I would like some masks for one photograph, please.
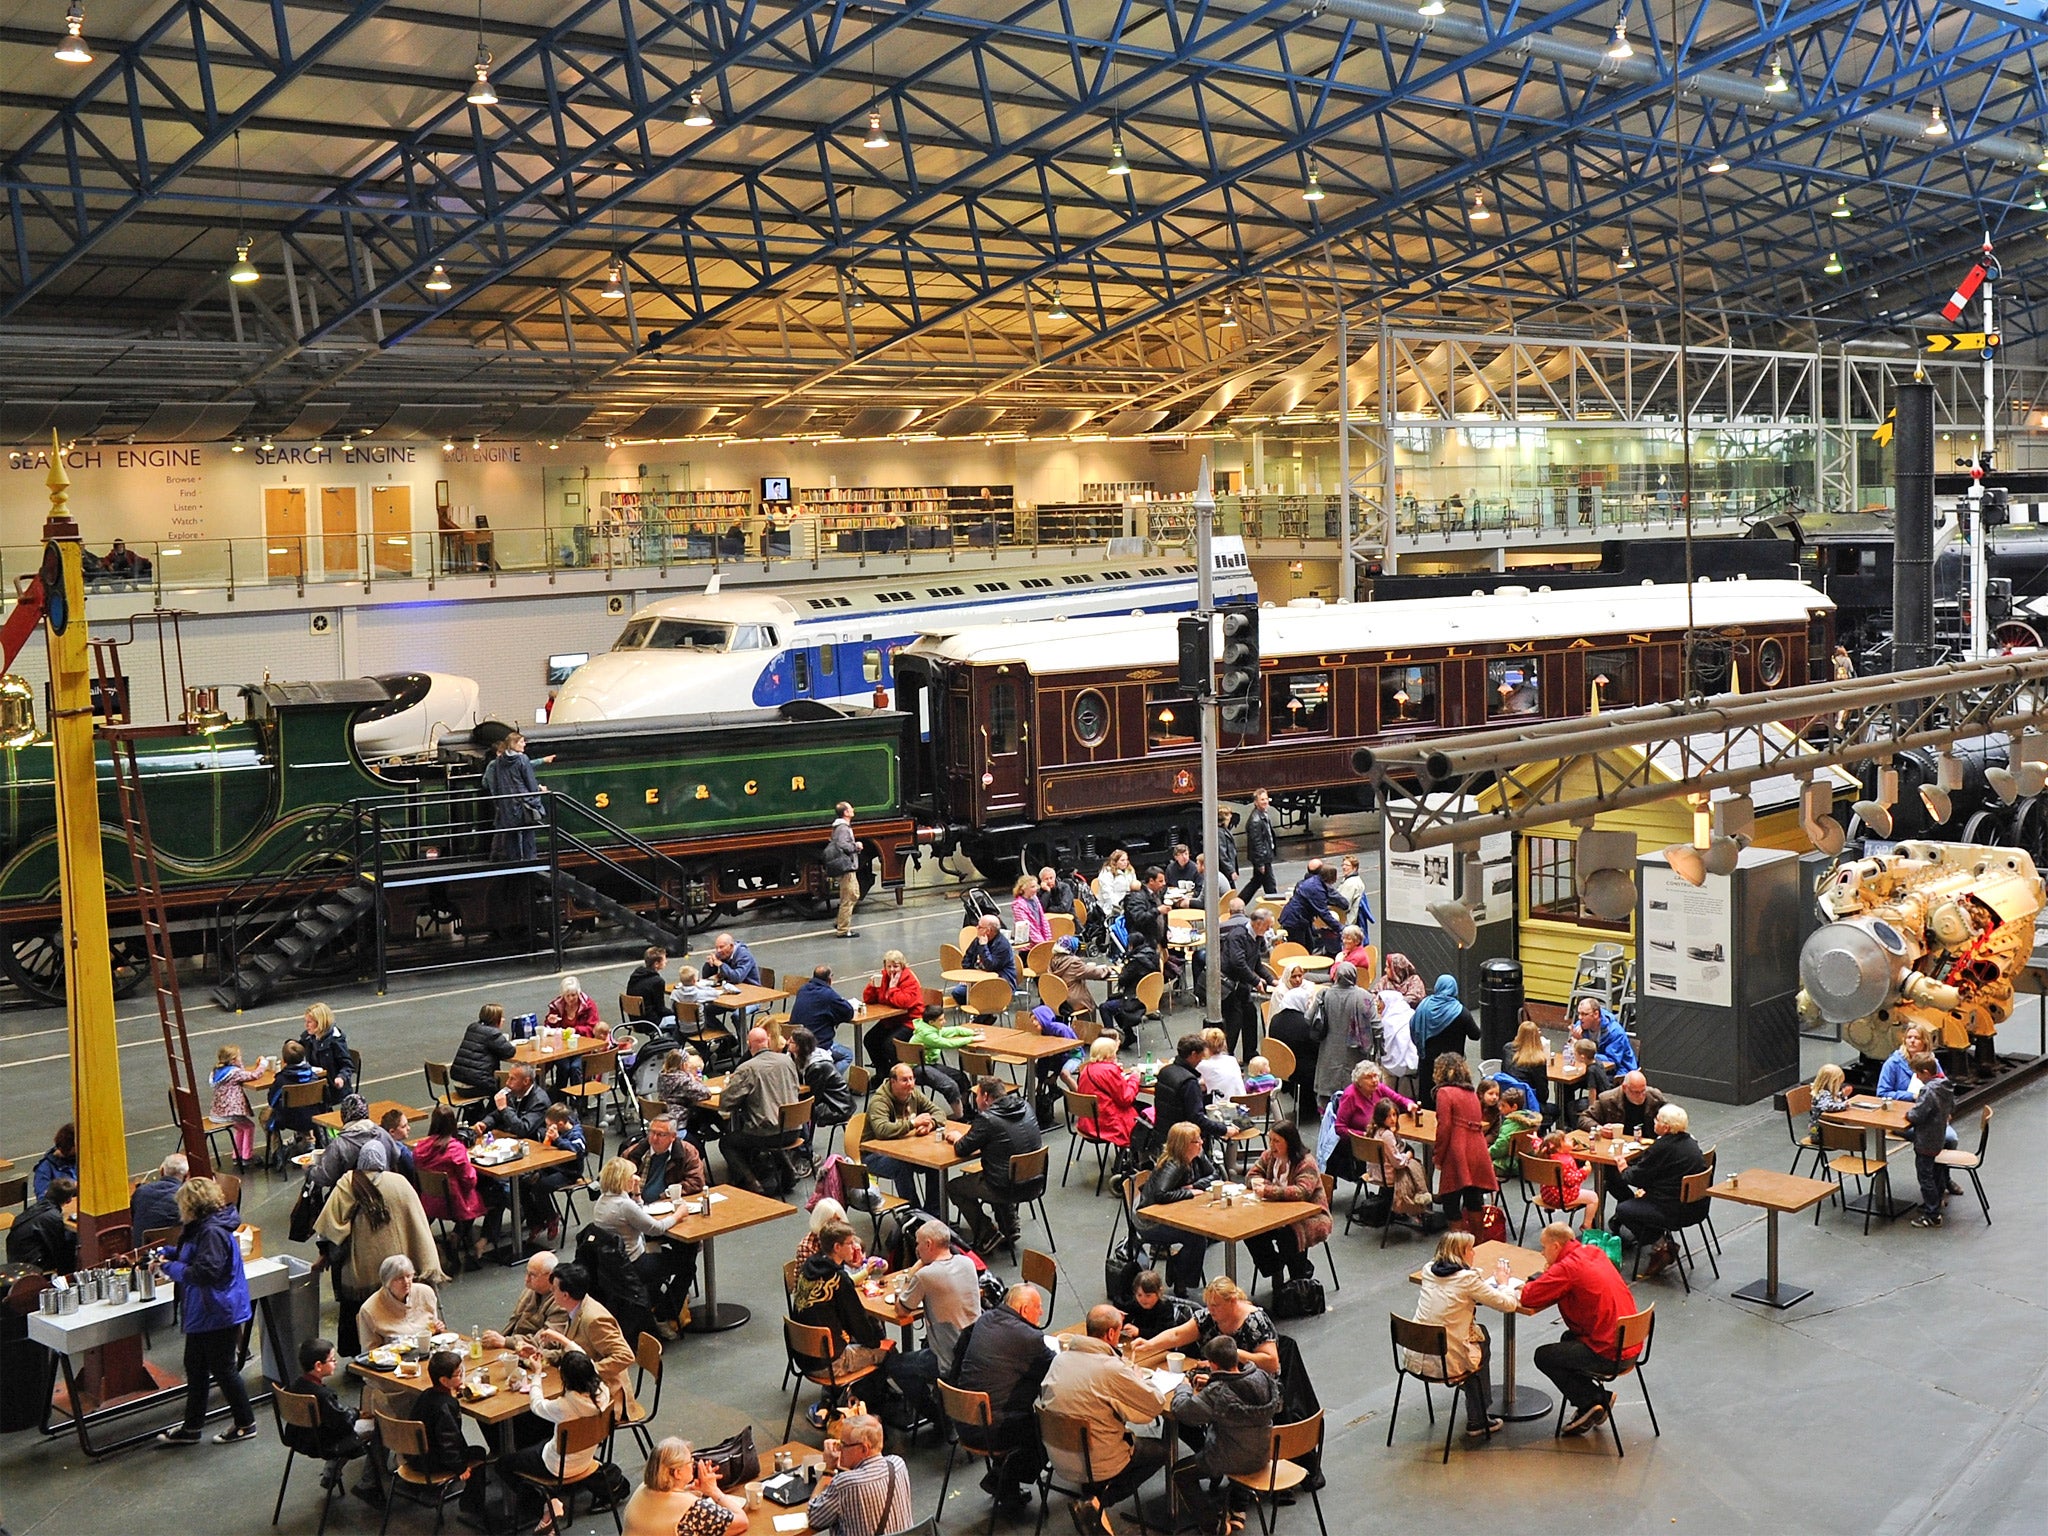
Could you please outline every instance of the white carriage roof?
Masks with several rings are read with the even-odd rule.
[[[644,605],[634,611],[632,618],[651,617],[693,619],[722,622],[751,623],[773,623],[790,621],[798,616],[796,608],[782,598],[739,589],[710,595],[698,592],[661,599]]]
[[[1471,597],[1261,609],[1261,651],[1266,657],[1455,644],[1476,645],[1608,635],[1682,626],[1687,616],[1684,585],[1647,585],[1545,592],[1514,588]],[[1039,675],[1098,669],[1106,665],[1173,666],[1178,658],[1174,615],[1134,615],[971,628],[923,636],[910,648],[913,654],[976,664],[1018,664]],[[1835,607],[1825,593],[1797,581],[1737,580],[1695,584],[1693,618],[1700,627],[1803,621],[1810,612]]]

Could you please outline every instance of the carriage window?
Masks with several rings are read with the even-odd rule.
[[[776,631],[770,626],[741,624],[735,627],[729,650],[740,651],[774,648],[776,642]]]
[[[1530,916],[1579,926],[1628,932],[1631,920],[1608,921],[1596,918],[1580,906],[1575,881],[1575,840],[1531,836],[1524,839],[1528,866]]]
[[[870,684],[880,684],[883,674],[881,649],[873,647],[869,647],[863,650],[863,679]]]
[[[1268,738],[1286,735],[1328,735],[1331,730],[1330,694],[1332,677],[1325,671],[1275,675],[1270,679],[1268,697],[1269,709]]]
[[[1199,745],[1199,704],[1180,694],[1175,684],[1148,686],[1146,708],[1148,752],[1191,747]]]
[[[1775,686],[1783,680],[1785,673],[1785,653],[1782,643],[1775,639],[1765,639],[1758,648],[1757,657],[1758,678],[1765,687]]]
[[[1379,674],[1380,709],[1379,718],[1383,729],[1432,724],[1439,720],[1438,666],[1430,665],[1381,667]]]
[[[1599,705],[1603,709],[1631,707],[1640,702],[1638,683],[1638,654],[1632,650],[1599,650],[1587,652],[1584,658],[1584,672],[1587,690],[1586,706],[1591,706],[1594,689],[1598,690]]]
[[[799,695],[807,694],[811,687],[811,671],[808,651],[798,650],[792,654],[794,681],[794,690]]]
[[[819,649],[819,670],[822,677],[829,678],[834,676],[836,669],[836,645],[828,639],[821,642]]]
[[[1104,695],[1097,690],[1089,689],[1081,692],[1075,699],[1072,710],[1072,719],[1075,736],[1081,745],[1091,748],[1099,746],[1107,737],[1110,727],[1110,712]]]
[[[1490,720],[1534,716],[1541,713],[1540,680],[1537,660],[1533,657],[1495,659],[1487,664],[1487,713]]]
[[[1725,640],[1698,639],[1693,644],[1691,661],[1693,691],[1703,694],[1714,694],[1725,690],[1729,679],[1731,648]]]
[[[970,738],[969,697],[963,690],[948,693],[946,719],[946,745],[948,766],[960,769],[966,768],[968,763],[968,742]]]
[[[1015,684],[1007,682],[998,682],[991,687],[989,697],[988,749],[991,755],[1009,754],[1017,750],[1017,717]]]

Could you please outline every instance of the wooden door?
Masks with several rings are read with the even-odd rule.
[[[296,579],[302,572],[306,561],[305,536],[307,532],[307,494],[304,487],[265,487],[264,508],[267,573],[270,578]]]
[[[998,676],[988,683],[978,737],[984,761],[982,806],[990,814],[1013,812],[1023,807],[1028,774],[1027,750],[1029,731],[1022,712],[1021,683],[1017,678]]]
[[[320,491],[320,507],[324,573],[328,578],[359,575],[361,570],[357,488],[353,486],[325,486]]]
[[[373,568],[380,573],[412,574],[414,567],[412,539],[412,489],[406,485],[373,486],[371,496],[373,547],[374,551]]]

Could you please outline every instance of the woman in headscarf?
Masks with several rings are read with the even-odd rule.
[[[1427,994],[1427,989],[1410,959],[1403,953],[1390,953],[1385,957],[1383,990],[1392,989],[1402,994],[1411,1007],[1421,1004]]]
[[[1342,961],[1331,968],[1331,986],[1320,994],[1310,1024],[1319,1041],[1314,1086],[1319,1112],[1323,1103],[1345,1090],[1357,1065],[1371,1054],[1376,1043],[1374,1031],[1378,1015],[1377,999],[1371,991],[1358,985],[1357,967]]]
[[[1480,1036],[1477,1022],[1459,998],[1456,978],[1448,973],[1438,977],[1432,993],[1416,1007],[1411,1027],[1420,1062],[1427,1068],[1445,1053],[1462,1053],[1465,1039],[1477,1040]]]

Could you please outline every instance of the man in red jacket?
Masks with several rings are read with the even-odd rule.
[[[1620,1319],[1639,1310],[1628,1285],[1606,1253],[1580,1242],[1569,1224],[1554,1221],[1543,1229],[1540,1240],[1546,1267],[1522,1287],[1521,1314],[1532,1315],[1555,1303],[1568,1329],[1562,1339],[1535,1349],[1533,1361],[1577,1411],[1562,1428],[1565,1435],[1582,1435],[1606,1419],[1613,1399],[1599,1377],[1613,1371]]]

